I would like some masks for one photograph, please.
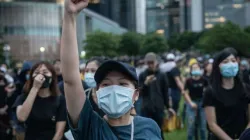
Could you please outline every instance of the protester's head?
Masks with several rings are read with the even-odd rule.
[[[57,75],[61,75],[61,61],[58,59],[54,61],[54,67],[57,74]]]
[[[145,63],[147,64],[149,72],[150,71],[156,71],[158,64],[157,57],[155,53],[151,52],[149,53],[147,53],[145,57]]]
[[[171,53],[170,52],[167,56],[167,61],[175,61],[175,55]]]
[[[214,61],[213,65],[212,78],[212,83],[216,86],[220,86],[224,83],[222,83],[222,79],[233,79],[238,80],[235,82],[241,82],[238,76],[239,70],[239,65],[237,61],[237,53],[235,49],[231,48],[227,48],[223,50],[216,55]]]
[[[128,64],[116,61],[110,60],[105,62],[98,68],[98,69],[95,74],[95,80],[97,84],[98,88],[97,94],[98,106],[107,114],[108,118],[119,118],[124,115],[128,113],[130,113],[131,108],[132,108],[134,103],[138,98],[139,94],[138,87],[138,79],[135,68]]]
[[[190,73],[192,77],[201,77],[203,73],[202,72],[201,66],[197,63],[195,63],[191,65],[190,68]]]
[[[92,88],[96,87],[96,83],[94,77],[94,75],[97,70],[102,63],[102,59],[98,58],[93,58],[87,61],[89,62],[86,63],[85,72],[85,80],[84,80],[88,87]]]
[[[55,96],[59,94],[59,92],[57,84],[57,76],[54,67],[50,63],[46,62],[41,62],[37,63],[31,68],[30,73],[30,78],[25,85],[24,90],[24,91],[27,95],[33,86],[34,78],[40,74],[44,76],[45,80],[42,85],[41,89],[45,89],[48,88],[53,96]]]
[[[242,61],[241,59],[240,66],[240,67],[242,71],[250,69],[249,68],[249,62],[247,60],[243,59]]]
[[[206,63],[205,61],[204,68],[204,74],[207,75],[211,75],[213,66],[213,59],[209,59]]]

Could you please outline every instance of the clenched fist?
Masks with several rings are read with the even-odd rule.
[[[65,0],[65,8],[66,12],[73,14],[76,14],[88,6],[88,4],[89,0]]]

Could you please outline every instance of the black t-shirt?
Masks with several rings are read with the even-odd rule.
[[[188,90],[189,91],[189,95],[192,100],[197,100],[202,99],[204,91],[204,88],[208,85],[207,80],[203,79],[205,78],[200,78],[199,80],[195,80],[191,78],[187,79],[185,86],[185,90]]]
[[[172,71],[167,72],[168,79],[169,85],[170,88],[174,89],[178,89],[177,83],[176,82],[174,78],[176,77],[180,77],[180,70],[176,67],[171,70]]]
[[[216,119],[217,123],[230,137],[237,140],[246,127],[248,123],[247,115],[248,105],[250,103],[250,99],[247,96],[239,98],[238,102],[234,104],[230,105],[226,105],[217,99],[214,95],[212,87],[210,87],[205,90],[204,95],[203,106],[206,107],[210,106],[215,107]],[[221,88],[220,93],[226,97],[237,98],[236,94],[241,90],[235,88],[228,90]],[[225,100],[230,100],[229,98]]]
[[[66,107],[65,100],[63,96],[51,96],[44,98],[37,96],[34,102],[32,109],[28,118],[25,123],[26,127],[26,129],[25,140],[49,140],[53,139],[54,136],[56,131],[56,123],[62,121],[66,121]],[[18,98],[13,106],[14,107],[18,107],[18,106],[23,104],[23,103],[27,97],[27,96],[23,94],[18,97]]]

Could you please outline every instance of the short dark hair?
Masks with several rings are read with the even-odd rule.
[[[86,66],[85,66],[86,68],[88,64],[92,62],[95,62],[98,67],[105,61],[101,58],[99,57],[94,57],[90,59],[86,62]]]

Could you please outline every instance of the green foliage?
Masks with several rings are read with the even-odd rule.
[[[197,46],[197,48],[202,50],[205,52],[209,52],[209,53],[222,50],[223,49],[227,47],[232,47],[236,49],[240,54],[241,55],[248,55],[248,54],[250,50],[250,35],[243,31],[239,26],[234,24],[230,22],[225,23],[227,24],[222,24],[214,26],[215,27],[205,32],[200,38],[196,46]]]
[[[178,34],[174,35],[169,38],[168,42],[170,49],[176,49],[180,51],[185,51],[191,48],[197,41],[199,37],[200,33],[190,32],[185,32],[181,34]]]
[[[247,26],[244,30],[245,32],[250,34],[250,26]]]
[[[126,32],[128,33],[124,33],[121,37],[120,43],[119,45],[119,49],[118,49],[120,54],[125,55],[133,56],[134,55],[138,55],[140,52],[142,46],[143,40],[143,35],[133,32]]]
[[[157,34],[149,34],[147,35],[146,35],[144,43],[143,41],[143,46],[140,53],[145,54],[149,52],[160,53],[162,53],[168,50],[168,47],[167,42],[165,36],[164,36]]]
[[[1,44],[0,42],[0,63],[5,63],[4,50],[3,51],[4,43],[3,41]]]
[[[85,52],[86,50],[86,57],[89,58],[95,56],[104,56],[113,57],[118,55],[119,38],[119,36],[117,36],[111,33],[101,32],[102,31],[97,31],[91,34],[87,35],[87,39],[83,42],[87,44],[84,47]]]

